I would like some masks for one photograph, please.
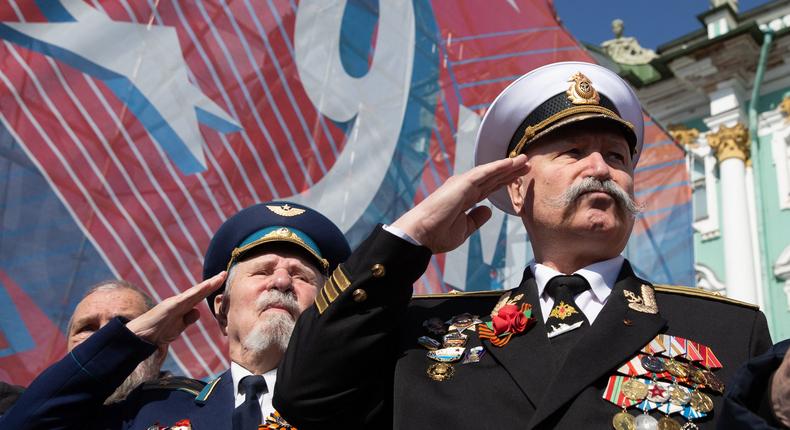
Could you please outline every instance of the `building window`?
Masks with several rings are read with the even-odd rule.
[[[687,162],[692,191],[693,223],[694,230],[700,234],[703,241],[713,239],[720,236],[718,213],[717,191],[718,183],[718,166],[715,158],[707,145],[700,145],[689,149]]]
[[[773,157],[776,170],[777,188],[780,209],[786,210],[790,209],[790,127],[782,132],[775,133],[772,141]]]
[[[704,157],[697,156],[696,154],[692,154],[691,178],[692,184],[694,221],[699,221],[708,218],[708,195],[705,170],[705,162]]]

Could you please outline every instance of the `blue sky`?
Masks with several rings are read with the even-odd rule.
[[[650,49],[703,27],[696,16],[709,8],[710,1],[704,0],[554,0],[554,5],[562,22],[579,41],[594,44],[598,44],[613,37],[611,30],[611,21],[616,18],[623,19],[625,26],[624,35],[636,37],[642,46]],[[741,13],[768,2],[767,0],[739,0],[739,9]]]

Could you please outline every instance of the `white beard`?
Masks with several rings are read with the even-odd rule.
[[[295,325],[295,322],[292,316],[288,314],[278,312],[270,315],[267,315],[265,319],[257,323],[254,328],[243,340],[243,346],[248,350],[257,353],[261,353],[272,348],[282,352],[286,350],[289,340]]]
[[[104,404],[107,405],[118,402],[125,399],[138,385],[144,382],[155,379],[159,376],[160,368],[158,364],[158,353],[156,352],[138,365],[134,370],[112,394],[105,400]]]

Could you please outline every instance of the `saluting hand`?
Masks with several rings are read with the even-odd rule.
[[[500,160],[478,166],[462,174],[451,177],[440,187],[416,206],[402,216],[392,225],[402,230],[434,253],[447,252],[460,246],[468,237],[491,217],[491,209],[484,206],[476,207],[467,213],[469,209],[496,190],[528,172],[527,157],[522,154],[516,157]]]
[[[195,307],[209,295],[223,284],[227,273],[224,271],[200,283],[179,294],[166,299],[145,313],[127,323],[126,327],[139,337],[153,344],[164,345],[171,343],[190,325],[199,319],[199,311]]]

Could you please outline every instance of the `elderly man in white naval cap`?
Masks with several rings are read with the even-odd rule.
[[[484,428],[497,429],[564,428],[671,429],[714,428],[724,386],[737,365],[771,346],[765,318],[756,307],[681,287],[655,286],[635,275],[630,263],[621,255],[640,209],[634,199],[634,170],[643,146],[643,117],[640,103],[631,88],[616,74],[595,64],[568,62],[548,65],[527,73],[507,87],[494,101],[481,124],[475,153],[476,167],[449,179],[436,191],[389,226],[376,229],[331,276],[311,308],[301,316],[279,371],[274,404],[300,430],[344,425],[348,428]],[[521,218],[530,238],[535,258],[526,262],[521,286],[507,292],[462,294],[411,299],[412,285],[427,268],[431,255],[454,250],[490,217],[491,208],[476,205],[486,197],[499,209]]]

